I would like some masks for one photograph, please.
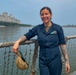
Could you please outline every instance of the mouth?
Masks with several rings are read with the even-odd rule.
[[[48,18],[44,18],[41,20],[46,21],[48,20]]]

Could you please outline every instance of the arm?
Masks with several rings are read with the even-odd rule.
[[[12,51],[15,53],[17,53],[19,46],[19,44],[27,39],[26,36],[23,36],[19,38],[14,44],[12,48]]]
[[[28,40],[36,35],[37,35],[37,26],[31,29],[25,34],[23,35],[25,36],[20,37],[15,43],[13,46],[12,51],[15,53],[17,53],[19,46],[20,43],[28,39]]]
[[[68,55],[66,47],[66,45],[60,45],[60,48],[64,57],[65,61],[65,62],[69,63]]]
[[[66,46],[65,44],[61,44],[60,47],[61,50],[65,60],[65,66],[66,72],[67,74],[70,70],[69,60],[67,51]]]

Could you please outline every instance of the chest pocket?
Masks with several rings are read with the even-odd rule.
[[[37,37],[38,39],[38,41],[39,45],[44,47],[45,45],[46,40],[44,39],[47,38],[43,35]]]
[[[58,41],[58,32],[56,31],[51,31],[53,32],[49,33],[48,39],[50,40],[48,41],[56,42],[54,41]]]
[[[58,35],[56,34],[51,34],[46,38],[47,44],[48,45],[54,45],[52,46],[57,45],[58,45]]]
[[[53,45],[58,45],[59,42],[58,35],[57,31],[51,31],[53,32],[49,33],[48,37],[46,38],[48,39],[46,39],[49,44],[55,46]]]

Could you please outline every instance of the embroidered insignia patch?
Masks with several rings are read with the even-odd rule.
[[[53,31],[49,34],[57,34],[57,31]]]

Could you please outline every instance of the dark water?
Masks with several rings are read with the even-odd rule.
[[[29,27],[15,26],[6,26],[4,27],[0,27],[0,43],[6,42],[10,42],[15,41],[20,37],[24,35],[24,34],[28,32],[28,30],[32,28],[33,27]],[[76,26],[75,28],[73,27],[63,27],[64,32],[65,36],[67,36],[76,35]],[[71,48],[69,48],[69,52],[68,50],[70,57],[71,55],[72,54],[75,55],[71,58],[76,59],[74,58],[76,54],[76,51],[75,50],[71,52]],[[71,65],[73,69],[73,71],[76,70],[76,68],[74,66],[76,66],[76,65],[74,65],[74,62],[76,62],[71,60],[71,64],[73,65]],[[0,48],[0,53],[2,51]],[[36,38],[35,36],[34,38]],[[1,59],[1,58],[0,57],[0,59]],[[70,53],[71,53],[71,54],[70,54]]]

